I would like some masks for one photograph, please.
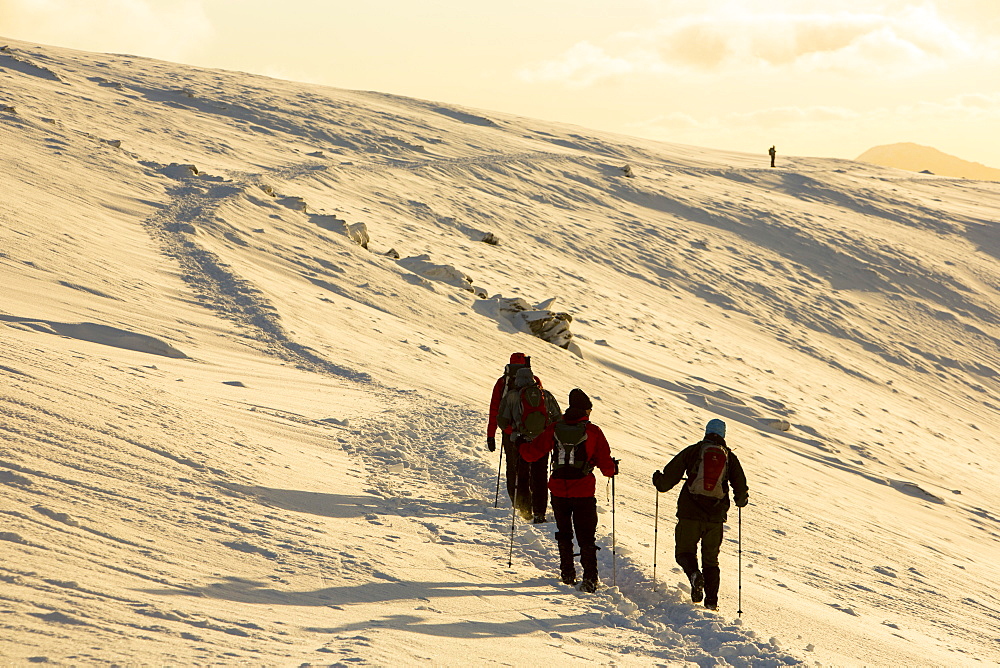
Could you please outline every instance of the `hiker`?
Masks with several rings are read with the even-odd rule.
[[[770,167],[775,167],[776,148],[773,144],[768,151],[770,158]]]
[[[673,458],[661,471],[653,472],[653,484],[659,493],[669,491],[686,475],[687,479],[679,494],[675,535],[675,558],[690,581],[692,602],[699,603],[704,596],[704,607],[714,610],[718,610],[718,592],[720,583],[719,552],[723,538],[723,527],[730,507],[729,490],[732,489],[734,502],[740,508],[746,506],[749,498],[746,477],[737,456],[729,448],[725,441],[726,423],[718,418],[708,422],[703,440],[686,448]],[[702,570],[698,569],[697,546],[701,541],[701,556]]]
[[[545,461],[530,463],[519,456],[519,446],[537,437],[552,422],[559,418],[561,412],[558,403],[553,395],[542,388],[541,383],[533,374],[530,367],[522,367],[515,374],[514,387],[503,396],[497,414],[497,424],[509,437],[508,446],[504,449],[508,459],[507,470],[508,493],[514,506],[523,519],[538,523],[545,523],[548,500],[546,489],[547,466]]]
[[[504,373],[495,383],[492,393],[489,411],[487,433],[487,447],[490,452],[496,451],[495,435],[497,427],[497,416],[501,401],[508,391],[513,388],[516,372],[521,368],[525,367],[530,368],[530,357],[519,351],[511,354],[509,363],[505,366]],[[506,445],[509,438],[509,433],[501,431],[501,444]]]
[[[608,442],[601,429],[589,420],[593,405],[591,400],[583,390],[576,388],[569,393],[569,406],[564,415],[534,440],[521,446],[521,455],[528,461],[544,461],[547,454],[552,451],[552,473],[548,483],[557,530],[555,536],[559,551],[561,581],[567,584],[575,584],[577,580],[573,545],[574,533],[579,546],[582,569],[581,591],[594,592],[598,585],[597,550],[595,535],[598,520],[595,494],[596,482],[593,469],[598,468],[606,478],[618,474],[618,461],[612,459]]]
[[[504,375],[497,379],[492,393],[489,411],[487,434],[487,449],[493,453],[496,449],[495,435],[497,427],[497,417],[502,399],[508,392],[514,388],[514,382],[517,371],[522,368],[530,368],[530,357],[521,352],[516,352],[511,354],[509,363],[505,366]],[[507,491],[512,503],[514,502],[514,492],[517,458],[511,458],[510,424],[507,429],[501,429],[501,446],[503,450],[503,456],[507,457],[506,476],[506,483]]]

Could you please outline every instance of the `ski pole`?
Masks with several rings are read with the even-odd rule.
[[[659,492],[656,492],[655,508],[654,515],[654,534],[653,557],[653,576],[654,590],[656,585],[657,548],[658,530],[658,516],[659,496]]]
[[[496,489],[495,497],[494,508],[498,508],[498,503],[500,483],[501,474],[503,462],[504,452],[504,447],[501,442],[498,470]]]
[[[613,566],[613,586],[616,586],[616,543],[615,520],[615,476],[612,476],[611,481],[612,513],[612,544]]]
[[[738,617],[741,617],[743,611],[742,610],[742,523],[741,519],[742,511],[742,507],[738,507]]]

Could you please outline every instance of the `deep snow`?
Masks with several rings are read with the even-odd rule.
[[[12,663],[431,665],[601,663],[631,665],[992,665],[1000,662],[1000,497],[995,433],[1000,425],[1000,184],[917,175],[849,161],[792,157],[770,170],[765,157],[665,144],[383,94],[347,91],[154,61],[7,41],[0,53],[2,360],[0,471],[0,659]],[[488,395],[510,352],[530,353],[536,372],[562,403],[571,387],[585,388],[622,467],[615,498],[616,553],[613,571],[609,490],[600,479],[602,591],[588,596],[556,582],[552,526],[517,525],[508,570],[509,506],[492,507],[498,461],[484,447]],[[659,496],[657,583],[652,582],[655,496],[648,477],[700,433],[711,417],[722,417],[750,479],[751,503],[742,514],[742,619],[738,619],[737,525],[733,514],[723,549],[722,607],[717,615],[691,604],[671,557],[673,492]],[[569,315],[581,357],[534,337],[500,307],[511,298]],[[348,234],[358,222],[368,230],[367,250]]]

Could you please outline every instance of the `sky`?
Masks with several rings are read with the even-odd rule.
[[[969,160],[1000,168],[1000,143],[991,140],[1000,116],[1000,17],[993,0],[743,0],[619,0],[613,6],[594,0],[509,1],[501,4],[455,0],[416,2],[408,0],[290,0],[277,4],[261,0],[0,0],[0,36],[65,47],[149,56],[189,64],[225,68],[350,89],[372,90],[575,124],[658,140],[765,154],[773,143],[781,155],[854,158],[873,146],[912,141]]]

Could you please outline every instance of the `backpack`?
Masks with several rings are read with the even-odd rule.
[[[728,449],[723,445],[706,441],[702,441],[693,470],[688,475],[688,488],[691,493],[716,499],[724,498],[725,492],[723,483],[727,472],[728,462]]]
[[[555,479],[581,479],[591,474],[595,465],[587,459],[586,445],[587,437],[586,431],[587,421],[582,421],[575,424],[557,423],[553,431],[554,439],[554,444],[551,461],[552,471],[551,477]]]
[[[517,371],[523,368],[530,368],[530,358],[525,358],[528,360],[523,364],[508,364],[505,366],[504,377],[504,386],[502,396],[514,389],[514,383]]]
[[[522,437],[528,440],[532,440],[542,433],[549,423],[548,407],[543,391],[533,383],[520,390],[521,411],[520,424],[517,430]]]

